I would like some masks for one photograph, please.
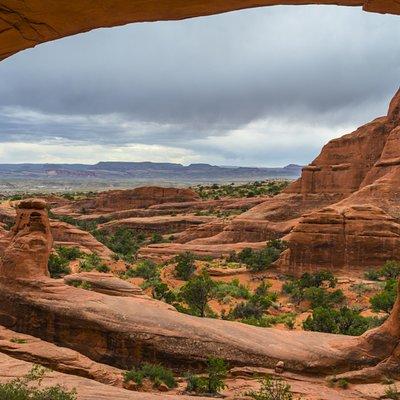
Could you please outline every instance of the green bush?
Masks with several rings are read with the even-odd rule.
[[[279,378],[275,378],[268,376],[261,380],[261,386],[260,390],[256,391],[251,391],[245,394],[255,400],[293,400],[294,396],[291,390],[291,386],[281,379]]]
[[[160,272],[160,268],[157,264],[150,260],[144,260],[140,262],[139,262],[137,266],[134,268],[128,269],[126,273],[125,274],[126,277],[140,277],[145,279],[146,280],[155,280],[155,279],[159,280]]]
[[[178,279],[185,280],[185,281],[191,278],[195,271],[195,258],[193,254],[189,252],[185,252],[176,256],[174,260],[177,263],[175,267],[175,275]]]
[[[207,361],[207,376],[203,376],[189,375],[187,378],[187,386],[186,390],[189,392],[193,392],[199,394],[210,394],[214,395],[219,393],[223,389],[226,387],[224,380],[227,375],[227,366],[226,362],[222,359],[218,358],[209,358]]]
[[[138,368],[132,368],[131,370],[124,373],[124,381],[128,382],[132,380],[139,386],[143,385],[143,380],[146,378],[150,380],[156,387],[163,383],[169,387],[169,388],[173,388],[177,386],[176,380],[172,371],[159,364],[144,363]]]
[[[251,271],[256,272],[264,271],[270,267],[272,263],[278,259],[282,251],[286,248],[286,244],[279,240],[272,240],[267,243],[266,248],[259,250],[254,250],[250,248],[246,248],[239,252],[237,256],[237,260],[245,264]]]
[[[84,254],[83,260],[80,261],[79,266],[79,270],[82,271],[89,272],[95,270],[99,272],[107,272],[109,271],[109,267],[105,264],[104,264],[102,260],[97,254],[93,253],[85,255]]]
[[[368,280],[376,281],[379,280],[380,276],[380,272],[375,270],[369,270],[364,273],[364,277]]]
[[[81,257],[82,253],[78,247],[70,247],[60,246],[56,249],[59,256],[69,261],[72,261],[77,259]]]
[[[71,271],[69,267],[69,261],[66,259],[57,254],[51,253],[48,262],[48,269],[51,277],[54,278],[59,278],[65,275],[68,275]]]
[[[343,306],[340,310],[337,310],[330,308],[319,307],[313,310],[313,314],[306,319],[303,323],[303,327],[305,330],[322,332],[357,336],[362,334],[366,331],[381,324],[383,320],[371,317],[364,317],[360,315],[358,311]]]
[[[370,302],[372,307],[374,311],[383,311],[389,313],[393,307],[396,300],[397,294],[397,279],[389,279],[385,284],[384,290],[370,298]]]
[[[294,279],[285,283],[282,288],[283,293],[290,295],[291,300],[296,303],[299,303],[306,298],[309,300],[316,306],[325,300],[333,300],[331,301],[342,299],[343,292],[339,291],[331,292],[331,294],[323,288],[320,287],[326,283],[331,288],[335,288],[337,280],[331,272],[327,271],[319,271],[315,273],[303,273],[299,279]]]
[[[319,287],[309,287],[304,290],[304,299],[310,301],[312,309],[319,307],[332,307],[336,305],[340,305],[345,299],[343,291],[339,289],[332,292],[327,291],[325,288]]]
[[[208,302],[213,298],[216,285],[216,283],[211,279],[206,271],[202,271],[201,274],[192,278],[181,288],[180,293],[181,298],[186,302],[193,314],[202,317],[204,317],[208,308]]]
[[[234,279],[230,282],[216,282],[214,293],[214,297],[219,300],[223,300],[226,296],[230,296],[234,298],[239,298],[248,299],[251,297],[251,293],[247,287],[240,283],[238,279]]]
[[[96,238],[115,253],[122,259],[127,262],[133,262],[136,258],[137,253],[140,247],[145,241],[145,237],[140,234],[136,234],[130,230],[126,228],[118,228],[114,233],[110,234],[106,233],[102,231],[94,230],[92,233]]]
[[[395,279],[399,277],[400,275],[400,263],[396,261],[392,260],[388,260],[390,261],[386,261],[382,268],[379,272],[380,276],[384,277],[387,279]]]
[[[5,383],[0,383],[0,399],[3,400],[77,400],[77,395],[75,390],[69,391],[60,385],[51,386],[45,388],[39,387],[46,371],[46,369],[36,364],[27,375],[22,378],[14,379]]]

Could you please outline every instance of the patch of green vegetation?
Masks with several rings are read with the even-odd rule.
[[[227,296],[231,296],[229,297],[236,298],[249,299],[251,296],[250,290],[245,285],[241,284],[238,279],[234,279],[230,282],[217,282],[214,291],[214,297],[219,300],[223,300]]]
[[[163,384],[167,385],[169,388],[173,388],[177,386],[176,380],[172,371],[159,364],[144,363],[138,368],[133,367],[132,369],[124,373],[124,382],[134,381],[138,386],[142,386],[144,379],[148,379],[152,382],[155,387],[157,387]]]
[[[79,269],[80,271],[89,272],[95,270],[99,272],[109,272],[110,270],[109,268],[102,260],[97,254],[93,253],[82,256],[83,259],[82,259],[79,264]]]
[[[70,261],[75,260],[82,256],[81,251],[76,247],[70,247],[60,246],[55,249],[55,253],[50,254],[48,264],[48,268],[51,278],[59,278],[68,274],[71,272],[69,266]]]
[[[199,275],[195,276],[188,281],[180,290],[180,298],[187,304],[189,308],[185,310],[183,308],[182,310],[194,315],[205,317],[206,313],[210,311],[208,303],[214,296],[216,284],[210,277],[207,272],[203,270]]]
[[[10,342],[20,344],[26,344],[27,342],[27,340],[22,338],[20,338],[14,337],[10,339]]]
[[[304,289],[304,300],[309,300],[310,304],[313,309],[320,307],[328,307],[326,308],[337,306],[343,303],[345,299],[345,296],[342,290],[339,289],[334,291],[329,291],[322,287],[311,287]]]
[[[367,293],[372,291],[372,287],[364,283],[358,283],[356,284],[351,285],[350,290],[352,291],[359,297],[366,294]]]
[[[143,260],[138,262],[135,267],[131,267],[125,272],[124,277],[129,278],[136,277],[140,277],[148,281],[152,281],[155,280],[159,281],[160,277],[160,266],[150,260]]]
[[[366,279],[373,280],[379,280],[380,278],[389,279],[395,279],[399,277],[400,275],[400,262],[393,260],[389,260],[384,263],[384,265],[378,270],[371,270],[367,271],[364,275]]]
[[[294,395],[291,390],[291,386],[284,381],[280,378],[274,378],[270,376],[266,376],[265,378],[261,380],[261,388],[257,391],[251,391],[245,394],[249,397],[256,400],[294,400]]]
[[[290,184],[290,180],[268,180],[264,181],[257,181],[244,184],[213,184],[208,186],[202,185],[198,185],[193,188],[202,199],[218,199],[226,197],[235,198],[252,197],[272,195],[276,195],[286,188]]]
[[[283,241],[274,239],[268,242],[265,248],[259,250],[255,250],[251,248],[246,248],[241,251],[237,254],[232,252],[228,260],[230,262],[240,262],[246,265],[249,270],[256,272],[264,271],[270,267],[272,263],[278,259],[281,253],[286,247],[286,245]]]
[[[322,285],[326,285],[333,289],[336,286],[337,280],[331,272],[327,271],[319,271],[315,273],[303,273],[299,279],[293,279],[285,283],[282,288],[283,293],[289,294],[292,301],[298,304],[307,297],[311,301],[317,303],[327,298],[333,300],[336,298],[341,298],[343,293],[338,292],[330,297],[326,291],[318,290]]]
[[[47,370],[47,369],[39,365],[35,365],[28,374],[21,378],[14,379],[0,385],[0,399],[5,400],[77,400],[77,395],[76,390],[68,390],[60,385],[51,386],[45,388],[41,387],[41,383]]]
[[[270,285],[263,282],[255,291],[249,298],[246,302],[242,302],[238,304],[230,311],[229,316],[230,318],[244,320],[252,320],[256,319],[260,320],[263,316],[264,312],[272,305],[272,303],[277,301],[277,293],[269,291]]]
[[[357,336],[374,327],[381,325],[383,321],[382,319],[371,317],[362,317],[359,312],[353,309],[347,307],[343,307],[338,310],[330,308],[319,307],[313,310],[313,314],[306,319],[303,323],[303,327],[305,330],[322,332]]]
[[[240,322],[255,326],[262,327],[270,327],[279,324],[283,323],[287,327],[290,329],[293,329],[296,315],[293,313],[283,313],[277,316],[267,315],[263,315],[259,318],[255,317],[248,317],[241,320]]]
[[[187,375],[187,386],[186,390],[193,393],[200,394],[206,394],[215,395],[219,393],[220,391],[226,387],[224,380],[226,379],[228,367],[226,363],[223,359],[219,358],[209,358],[207,361],[207,376]]]
[[[91,286],[90,282],[84,281],[73,281],[69,284],[72,286],[86,290],[92,290],[92,284]]]
[[[389,313],[393,307],[397,296],[397,279],[393,279],[386,281],[384,289],[379,293],[376,294],[370,298],[370,302],[372,307],[374,311],[378,312],[379,311],[383,311]]]
[[[186,252],[176,256],[173,261],[176,262],[175,271],[175,275],[178,279],[185,280],[186,280],[190,279],[193,275],[195,271],[195,256],[190,252]]]
[[[136,258],[137,253],[140,248],[145,242],[146,238],[143,234],[137,234],[130,230],[125,228],[119,228],[113,233],[109,234],[105,232],[96,230],[91,233],[96,237],[97,241],[98,240],[115,253],[120,258],[127,262],[132,263]]]

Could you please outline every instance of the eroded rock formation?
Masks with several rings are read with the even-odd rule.
[[[400,303],[398,299],[389,319],[381,326],[359,337],[355,337],[300,331],[295,332],[255,327],[235,322],[195,317],[179,313],[172,307],[163,303],[140,296],[112,296],[65,285],[62,280],[54,280],[49,278],[44,264],[51,249],[51,234],[43,202],[31,200],[20,203],[13,239],[6,251],[0,267],[0,323],[16,332],[27,333],[47,341],[73,349],[95,361],[125,368],[144,360],[161,361],[181,369],[203,361],[208,356],[216,354],[225,359],[233,366],[238,365],[274,367],[278,361],[283,361],[286,370],[320,375],[332,373],[343,373],[349,379],[361,380],[366,373],[369,380],[378,379],[383,375],[398,376],[398,347],[400,339]]]
[[[287,4],[297,5],[306,3],[296,0],[221,0],[210,2],[202,0],[191,0],[183,2],[178,0],[166,1],[160,1],[152,0],[144,2],[137,0],[107,0],[100,3],[95,0],[82,0],[78,2],[72,2],[68,0],[48,1],[41,1],[27,0],[19,3],[13,0],[1,0],[0,5],[0,59],[3,59],[21,50],[35,46],[40,43],[53,40],[102,27],[110,27],[135,22],[166,20],[176,20],[198,16],[208,15],[241,9],[253,7]],[[317,2],[310,0],[308,4],[335,4],[347,6],[362,6],[364,10],[374,12],[400,14],[400,4],[395,0],[321,0]]]
[[[52,238],[49,221],[47,216],[46,203],[41,200],[29,199],[20,202],[17,211],[16,223],[9,235],[11,241],[9,245],[5,250],[0,267],[0,276],[15,279],[32,279],[44,277],[49,275],[47,267],[48,260],[52,247]]]

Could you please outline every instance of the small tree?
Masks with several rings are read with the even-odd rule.
[[[175,257],[175,262],[177,263],[175,269],[175,276],[179,279],[183,280],[187,280],[192,276],[195,271],[195,259],[194,255],[190,252],[186,252],[181,254],[180,254]]]
[[[213,298],[213,294],[216,284],[210,277],[207,272],[203,270],[200,275],[194,277],[189,280],[181,289],[180,294],[182,298],[188,305],[193,312],[200,317],[204,317],[208,306],[208,302]]]

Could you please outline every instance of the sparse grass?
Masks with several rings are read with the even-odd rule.
[[[255,400],[294,400],[294,395],[291,390],[291,386],[283,380],[279,378],[274,378],[270,376],[266,376],[265,378],[260,381],[262,387],[257,391],[251,391],[245,394],[249,397]]]
[[[18,344],[26,344],[28,340],[21,338],[14,337],[10,339],[10,342]]]

